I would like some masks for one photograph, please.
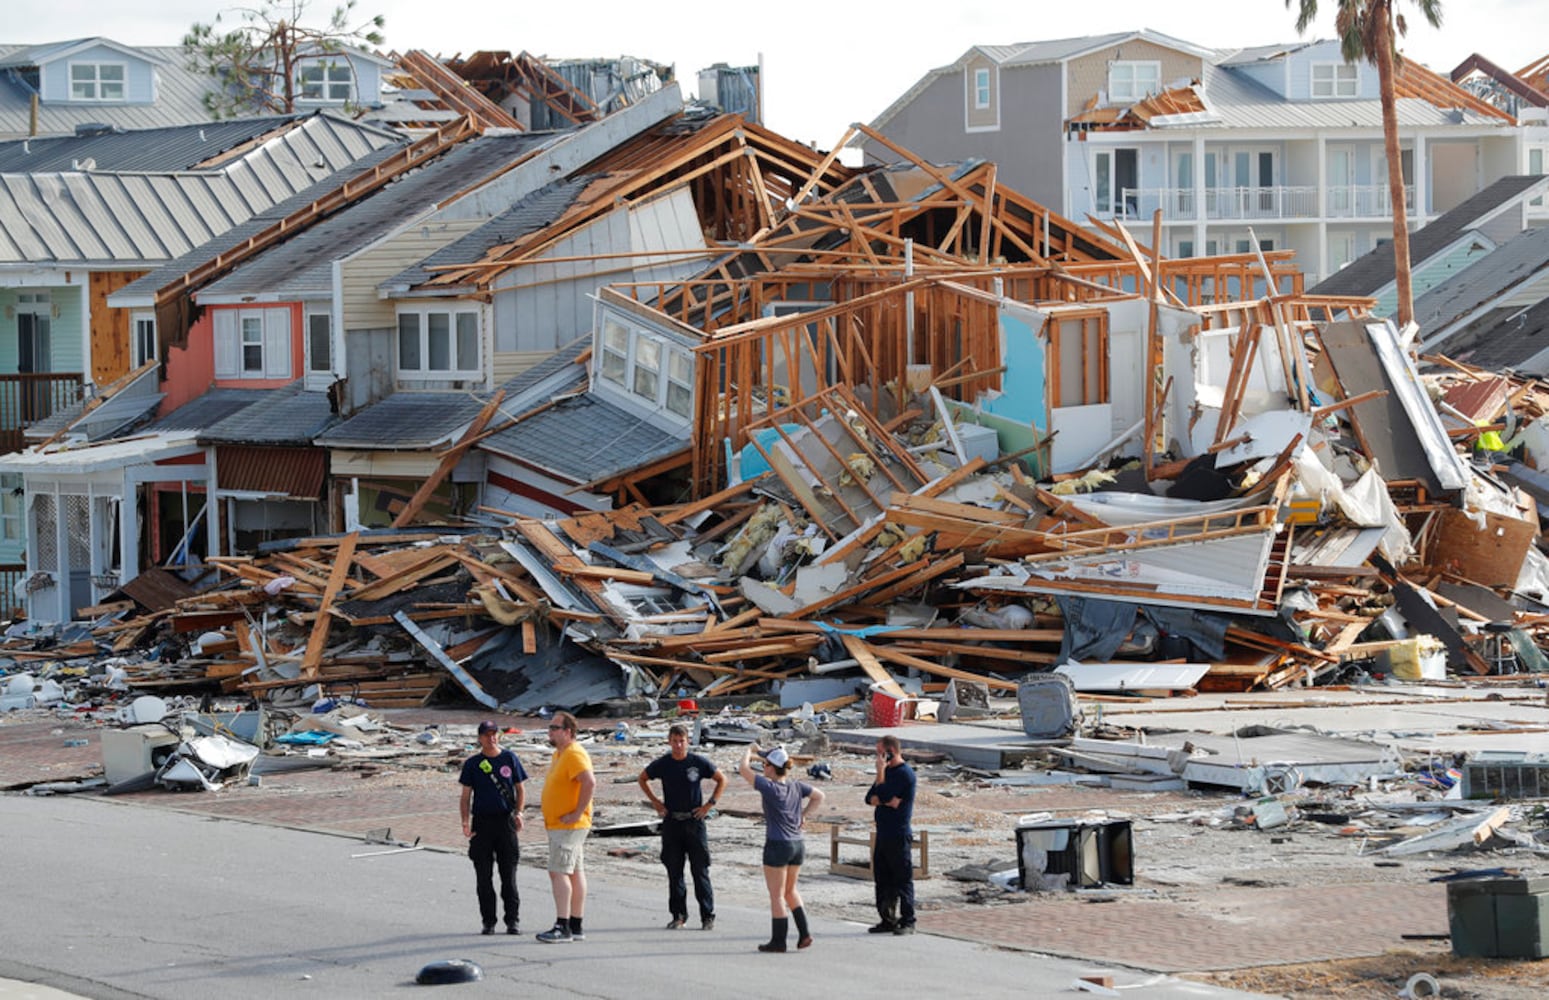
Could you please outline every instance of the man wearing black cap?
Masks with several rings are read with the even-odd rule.
[[[482,919],[482,934],[494,933],[497,911],[492,873],[498,868],[507,934],[518,934],[519,898],[515,875],[519,857],[518,831],[524,828],[525,782],[528,776],[517,756],[499,746],[500,730],[494,721],[486,720],[477,725],[479,751],[464,762],[459,779],[462,789],[460,807],[463,835],[469,839],[468,854],[475,867],[477,896]]]

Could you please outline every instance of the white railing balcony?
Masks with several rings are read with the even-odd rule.
[[[1272,186],[1268,187],[1219,187],[1206,189],[1202,192],[1206,219],[1233,220],[1313,219],[1318,217],[1319,202],[1317,188],[1309,186]],[[1160,189],[1121,189],[1121,218],[1149,219],[1159,207],[1165,220],[1171,221],[1199,219],[1200,193],[1192,188],[1164,188]]]
[[[1391,218],[1392,214],[1389,187],[1386,183],[1378,185],[1356,185],[1330,186],[1325,193],[1325,216],[1331,218]],[[1405,186],[1405,211],[1412,216],[1415,209],[1415,195],[1413,185]]]

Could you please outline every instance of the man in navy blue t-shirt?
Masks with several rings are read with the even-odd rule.
[[[680,929],[687,921],[687,889],[684,877],[684,862],[687,858],[691,871],[703,930],[713,929],[715,921],[713,891],[709,875],[710,859],[705,817],[716,804],[727,782],[725,775],[705,756],[688,753],[688,729],[683,724],[673,724],[668,733],[669,752],[649,764],[639,775],[638,782],[661,818],[662,861],[669,874],[669,909],[671,917],[666,929]],[[714,780],[715,787],[708,802],[702,801],[703,780]],[[653,780],[661,781],[662,795],[659,799],[649,784]]]
[[[876,906],[882,921],[868,929],[871,933],[913,934],[915,929],[915,899],[911,859],[912,811],[916,789],[916,775],[901,755],[901,743],[895,735],[885,735],[876,742],[876,780],[867,793],[866,802],[873,806],[876,831],[872,860]]]
[[[468,854],[475,867],[477,896],[482,919],[482,934],[493,934],[497,913],[493,874],[498,869],[506,930],[508,934],[518,934],[519,898],[515,875],[519,857],[518,832],[524,828],[525,782],[528,776],[516,755],[499,747],[500,730],[494,721],[486,720],[478,724],[479,751],[464,762],[459,779],[462,788],[460,806],[463,834],[469,841]]]

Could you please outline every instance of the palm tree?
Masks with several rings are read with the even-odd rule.
[[[1394,10],[1396,0],[1334,0],[1337,4],[1335,27],[1341,43],[1341,52],[1347,64],[1363,59],[1376,66],[1378,72],[1386,159],[1393,216],[1393,240],[1397,302],[1397,322],[1400,330],[1413,320],[1413,299],[1404,182],[1397,125],[1394,77],[1400,58],[1395,41],[1407,33],[1405,18]],[[1318,0],[1286,0],[1286,8],[1299,7],[1296,25],[1299,34],[1304,34],[1317,15]],[[1442,15],[1440,0],[1411,0],[1432,28],[1440,28]]]

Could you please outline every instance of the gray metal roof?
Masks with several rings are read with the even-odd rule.
[[[477,415],[487,401],[466,392],[399,391],[366,408],[315,438],[315,444],[335,448],[423,450],[446,442]]]
[[[71,135],[79,125],[106,123],[127,129],[145,129],[212,121],[202,98],[208,88],[208,77],[187,69],[180,46],[147,47],[122,45],[106,39],[81,39],[35,46],[0,45],[0,68],[32,65],[62,53],[66,48],[100,42],[138,53],[155,64],[156,100],[148,104],[75,104],[48,102],[40,104],[38,135]],[[0,72],[0,136],[26,136],[30,133],[31,92],[4,72]]]
[[[150,305],[156,291],[181,278],[201,265],[238,246],[338,187],[341,181],[370,169],[396,153],[398,147],[385,147],[368,154],[347,170],[341,171],[261,212],[187,253],[155,268],[135,281],[111,294],[108,299],[110,306],[132,308]]]
[[[212,388],[150,424],[145,430],[149,432],[176,431],[202,431],[258,402],[266,395],[277,390],[220,388]]]
[[[1352,126],[1381,130],[1382,110],[1379,100],[1289,101],[1260,83],[1231,69],[1207,63],[1204,68],[1203,97],[1212,114],[1208,121],[1186,120],[1185,125],[1204,129],[1273,130],[1338,129],[1347,134]],[[1400,98],[1395,102],[1399,127],[1465,130],[1473,133],[1482,128],[1509,129],[1513,126],[1498,118],[1467,109],[1444,108],[1421,98]]]
[[[1520,374],[1541,377],[1549,374],[1549,297],[1526,309],[1516,306],[1493,309],[1447,340],[1443,347],[1446,355],[1464,363],[1493,371],[1511,370]]]
[[[1428,291],[1414,301],[1414,318],[1420,327],[1422,339],[1428,340],[1429,335],[1475,311],[1549,267],[1549,228],[1525,231]]]
[[[351,170],[358,160],[376,150],[406,141],[395,134],[321,113],[301,120],[216,171],[164,173],[56,173],[0,174],[0,263],[101,265],[119,268],[143,267],[177,258],[282,201],[343,170]]]
[[[337,422],[338,418],[333,412],[326,392],[305,390],[303,380],[298,380],[281,389],[262,391],[258,399],[209,425],[200,435],[200,441],[225,444],[310,444],[318,434]]]
[[[1412,269],[1417,269],[1429,258],[1455,243],[1464,233],[1479,226],[1482,222],[1518,200],[1530,189],[1543,181],[1540,176],[1511,176],[1498,180],[1425,226],[1409,234]],[[1373,295],[1394,281],[1395,268],[1391,243],[1385,242],[1308,290],[1309,295]]]
[[[479,447],[554,473],[572,482],[585,483],[609,477],[641,466],[689,447],[688,437],[664,431],[637,415],[612,404],[594,394],[585,394],[560,402],[483,441]]]
[[[332,261],[354,251],[444,201],[454,191],[465,190],[498,173],[532,149],[552,141],[552,134],[504,134],[483,136],[467,140],[355,204],[293,238],[261,254],[201,290],[198,296],[203,301],[222,296],[273,294],[297,298],[330,294],[332,286]]]
[[[299,116],[272,116],[152,129],[0,141],[0,173],[26,173],[72,171],[189,171],[224,153],[294,121]]]
[[[465,264],[477,261],[493,246],[513,242],[553,223],[574,203],[577,195],[596,179],[592,175],[556,181],[523,198],[509,209],[473,231],[444,247],[417,264],[384,281],[378,286],[380,290],[401,293],[436,275],[432,268],[443,265]],[[452,288],[437,289],[442,294],[452,294]]]

